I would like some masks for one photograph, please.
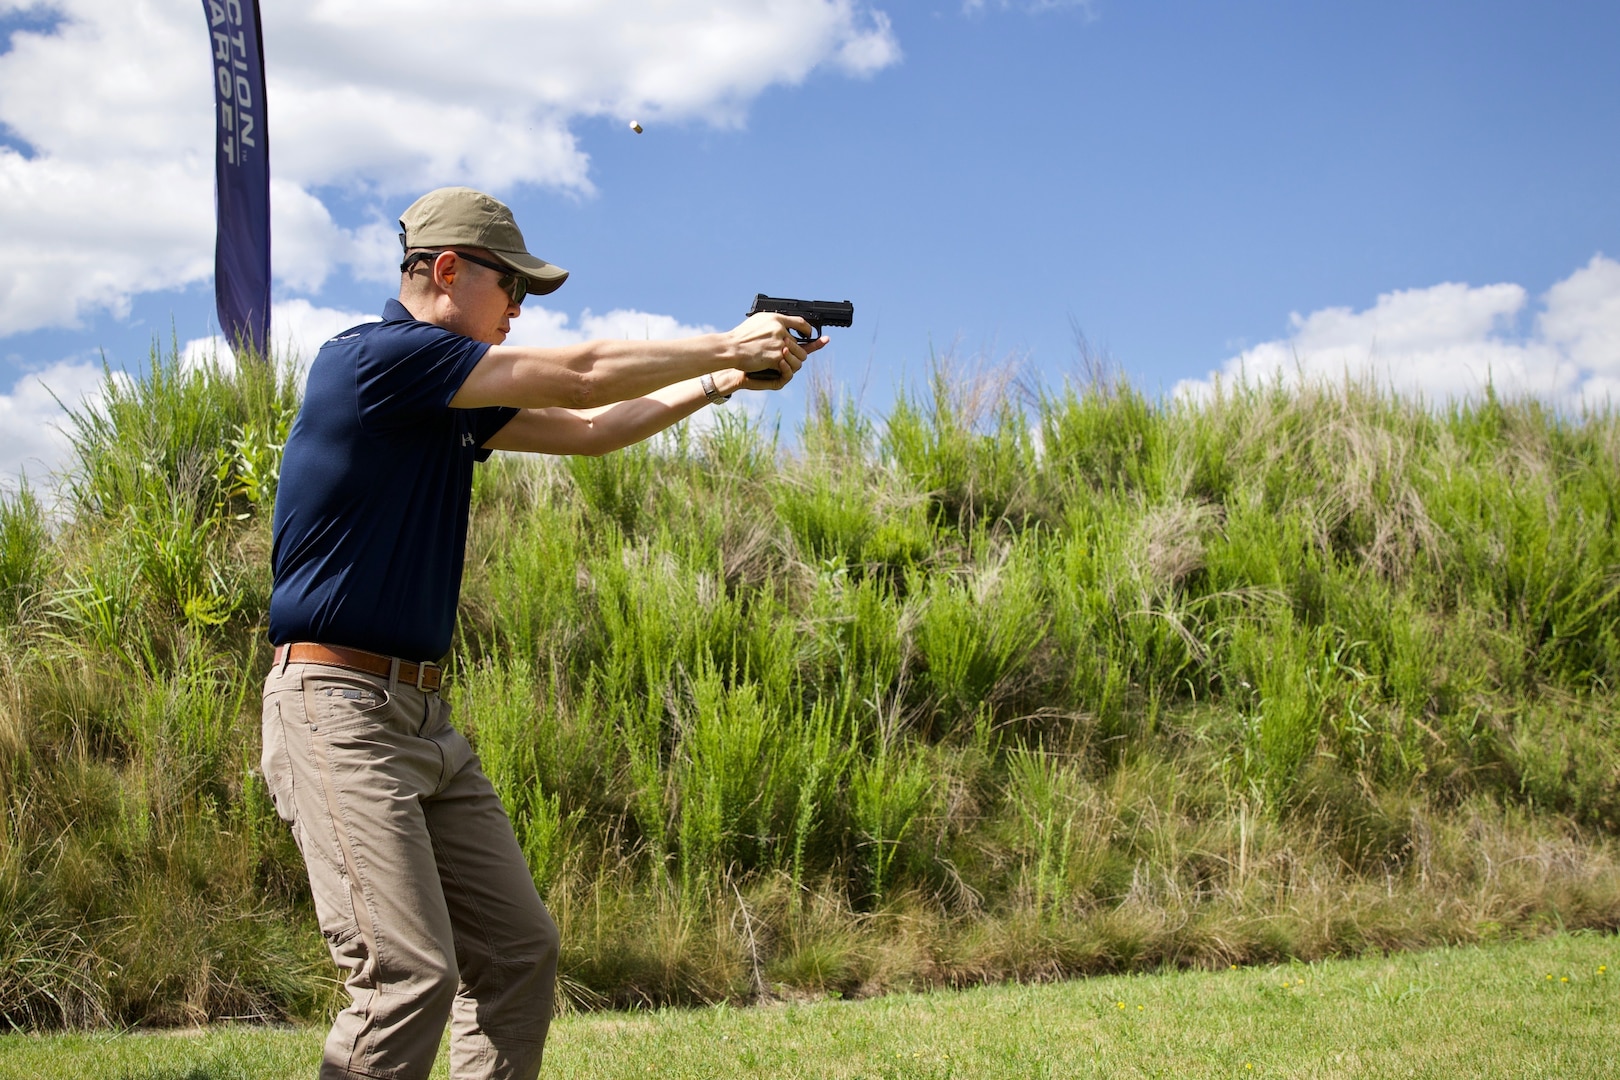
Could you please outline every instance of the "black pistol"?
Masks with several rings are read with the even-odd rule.
[[[758,293],[747,314],[751,316],[762,312],[801,317],[814,328],[814,336],[807,337],[794,330],[793,334],[801,345],[806,345],[818,338],[824,326],[847,327],[852,326],[853,304],[849,301],[817,301],[771,297]],[[774,381],[780,378],[780,372],[775,369],[747,372],[748,378],[763,381]]]

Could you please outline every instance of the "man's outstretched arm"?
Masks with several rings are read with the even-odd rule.
[[[562,455],[599,456],[642,441],[698,411],[708,403],[698,380],[688,380],[641,397],[594,409],[579,410],[560,408],[524,409],[483,445],[491,449]],[[721,371],[713,376],[719,393],[728,395],[740,389],[775,389],[780,383],[759,383],[747,379],[741,371]]]
[[[533,409],[557,408],[587,410],[639,398],[708,373],[778,369],[789,379],[808,355],[826,343],[825,338],[801,346],[790,331],[810,334],[810,326],[803,319],[775,314],[754,315],[730,331],[670,341],[602,340],[554,348],[491,346],[449,403],[458,408],[505,406]]]

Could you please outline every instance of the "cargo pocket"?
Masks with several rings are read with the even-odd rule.
[[[355,899],[349,886],[347,874],[332,873],[327,881],[331,889],[323,889],[314,895],[314,912],[321,928],[321,936],[326,939],[327,952],[332,953],[332,962],[347,972],[359,972],[366,962],[366,940],[360,932],[360,922],[355,917]]]

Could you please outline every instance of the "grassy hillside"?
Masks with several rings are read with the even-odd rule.
[[[1620,704],[1620,421],[1611,413],[1573,418],[1494,398],[1441,411],[1363,387],[1245,390],[1196,406],[1150,401],[1122,383],[1067,388],[1022,401],[996,383],[941,371],[879,420],[821,392],[788,453],[737,411],[715,410],[714,426],[599,459],[498,461],[480,471],[450,698],[510,809],[539,884],[564,931],[563,990],[570,1005],[743,1000],[1339,955],[1620,924]],[[185,372],[159,357],[145,380],[108,380],[105,409],[79,417],[67,505],[52,524],[27,492],[0,502],[0,1019],[23,1027],[321,1015],[337,996],[292,844],[256,774],[259,683],[267,666],[268,530],[278,452],[297,400],[286,374]]]

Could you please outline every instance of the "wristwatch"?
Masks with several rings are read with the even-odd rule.
[[[724,403],[729,400],[730,395],[720,393],[713,378],[712,374],[706,373],[700,376],[700,385],[708,402],[712,404]]]

